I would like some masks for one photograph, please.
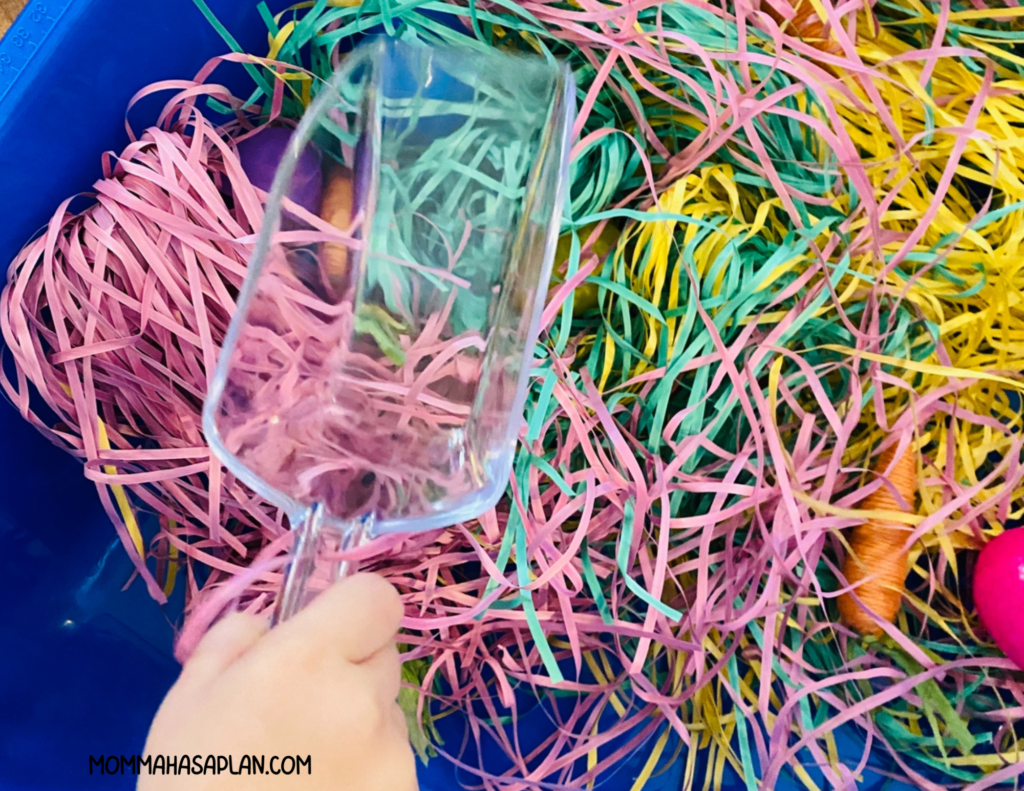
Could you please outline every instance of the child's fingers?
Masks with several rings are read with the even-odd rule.
[[[374,686],[378,691],[381,701],[386,704],[393,703],[398,697],[402,682],[401,675],[402,660],[395,644],[392,642],[358,665],[372,676]]]
[[[356,574],[329,588],[290,621],[275,630],[274,639],[280,634],[302,632],[308,640],[320,644],[311,648],[323,647],[351,663],[360,663],[372,657],[392,642],[401,623],[403,608],[397,591],[380,576],[373,574]]]
[[[244,654],[267,632],[269,625],[265,619],[245,613],[236,612],[228,615],[210,629],[201,640],[183,669],[181,679],[187,683],[202,683],[217,676]]]

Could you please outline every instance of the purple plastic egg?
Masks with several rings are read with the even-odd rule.
[[[238,143],[238,151],[242,166],[253,185],[260,189],[269,192],[279,164],[286,150],[292,135],[292,130],[284,127],[266,127],[258,133]],[[307,145],[301,153],[294,172],[290,189],[288,194],[291,199],[312,213],[319,214],[322,189],[322,173],[320,156],[312,145]]]
[[[981,620],[997,645],[1017,666],[1024,670],[1024,529],[1019,528],[1006,531],[988,543],[980,554],[974,573],[973,589],[975,602]]]

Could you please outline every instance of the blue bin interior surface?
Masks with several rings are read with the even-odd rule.
[[[132,569],[95,494],[76,461],[41,438],[6,402],[0,405],[0,789],[76,791],[87,788],[133,788],[133,777],[89,777],[88,756],[140,753],[150,720],[179,669],[171,654],[174,607],[159,608],[138,583],[122,591]],[[100,154],[126,145],[125,108],[133,92],[159,79],[191,77],[209,59],[227,48],[190,0],[44,0],[33,0],[0,45],[0,100],[0,259],[5,267],[25,241],[42,227],[63,198],[87,190],[100,175]],[[211,0],[209,6],[248,52],[266,48],[266,31],[252,0]],[[475,780],[440,758],[420,770],[422,791],[452,789]],[[596,787],[627,791],[647,758],[643,750],[603,777]],[[528,742],[552,732],[550,711],[536,705],[519,726]],[[652,791],[681,787],[683,761],[680,757],[646,785]],[[466,721],[446,716],[439,725],[447,746],[456,751],[466,735]],[[156,102],[133,110],[133,127],[140,129],[155,116]],[[492,772],[504,767],[496,745],[484,755]],[[868,772],[860,787],[881,788],[883,776]],[[738,776],[730,777],[727,787],[746,788]],[[857,739],[851,734],[846,747],[859,754]],[[279,0],[270,4],[275,11],[287,5]],[[20,71],[10,80],[12,61]],[[779,788],[796,788],[788,779]]]

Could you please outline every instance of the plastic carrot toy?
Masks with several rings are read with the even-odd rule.
[[[816,10],[810,0],[789,0],[796,15],[790,20],[785,17],[769,3],[764,3],[762,9],[778,23],[783,31],[793,34],[809,44],[822,51],[839,56],[843,54],[841,47],[829,34],[829,27]]]
[[[345,167],[337,166],[331,172],[326,181],[322,202],[321,215],[323,219],[338,229],[347,230],[352,223],[353,195],[352,174]],[[339,297],[344,293],[348,281],[349,267],[349,250],[344,244],[333,242],[324,242],[322,251],[324,274],[327,284],[333,293]]]
[[[842,622],[863,634],[880,635],[884,631],[871,613],[892,623],[900,608],[907,574],[906,531],[905,526],[880,520],[872,519],[852,529],[850,536],[850,552],[843,565],[843,572],[849,584],[856,586],[853,593],[842,594],[838,601]],[[899,511],[914,506],[916,485],[916,467],[913,454],[907,451],[892,465],[896,450],[893,446],[882,453],[875,468],[877,475],[884,475],[892,467],[887,477],[889,485],[882,486],[865,500],[863,508],[870,511]],[[900,494],[901,504],[894,495],[893,489]]]

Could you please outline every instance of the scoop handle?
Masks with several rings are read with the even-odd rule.
[[[372,515],[341,523],[329,523],[325,517],[323,504],[316,504],[305,511],[293,525],[292,530],[296,533],[293,545],[293,556],[286,570],[282,588],[277,599],[270,626],[275,626],[288,620],[307,605],[317,593],[310,589],[309,583],[316,571],[318,559],[322,551],[333,552],[345,551],[361,545],[367,540],[372,530],[373,519]],[[355,568],[350,560],[343,560],[336,563],[330,574],[331,582],[337,582],[349,575]]]

